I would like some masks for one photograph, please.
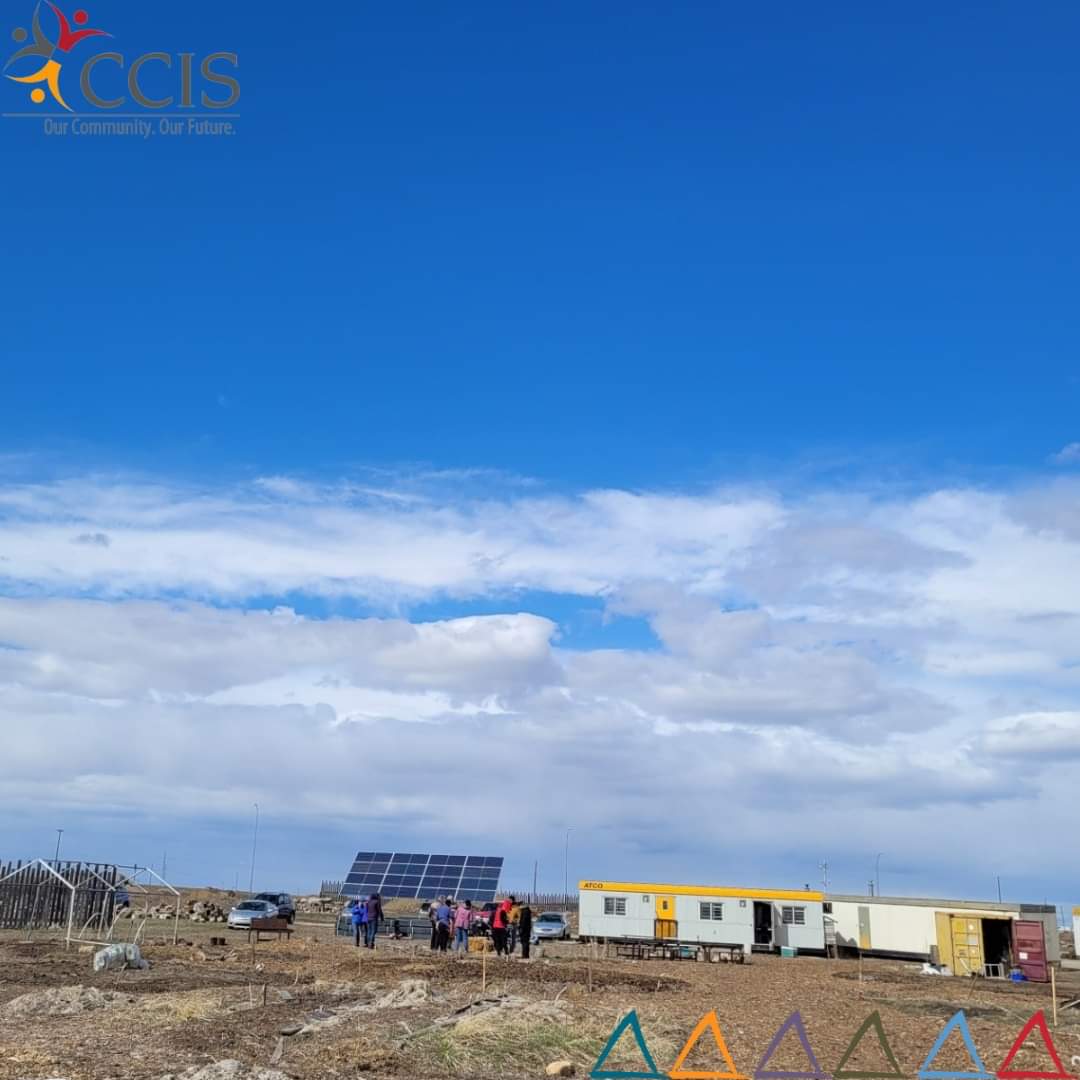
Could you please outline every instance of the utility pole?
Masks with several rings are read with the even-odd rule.
[[[878,853],[875,860],[875,890],[877,895],[880,895],[880,860],[882,856],[882,853]]]
[[[258,802],[254,803],[255,815],[252,852],[250,873],[249,890],[249,895],[253,895],[254,891],[254,881],[258,832],[259,816],[259,807]]]
[[[873,879],[868,881],[868,893],[871,898],[875,895],[875,883]]]
[[[819,866],[822,876],[822,891],[827,893],[829,884],[828,873],[828,863],[826,860],[822,860]]]
[[[538,880],[538,860],[534,860],[533,891],[532,902],[536,903]]]
[[[568,879],[568,856],[569,840],[572,827],[567,827],[566,832],[564,855],[564,898],[569,898]]]
[[[999,904],[1002,900],[1001,885],[1001,879],[999,874],[996,879],[997,885],[997,895]]]
[[[54,860],[58,866],[59,859],[61,839],[64,829],[60,828],[56,829],[57,835],[57,839]]]
[[[161,876],[163,879],[167,878],[167,850],[163,852],[162,863]]]

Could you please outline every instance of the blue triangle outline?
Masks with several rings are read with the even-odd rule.
[[[667,1080],[666,1074],[659,1072],[643,1036],[636,1010],[631,1010],[616,1026],[589,1074],[593,1080]],[[601,1068],[628,1027],[631,1029],[638,1048],[651,1072],[611,1070],[605,1070]]]
[[[988,1071],[973,1041],[964,1011],[960,1009],[947,1023],[933,1045],[917,1074],[918,1080],[993,1080],[993,1076]],[[972,1061],[981,1071],[968,1072],[932,1070],[928,1068],[941,1049],[951,1032],[956,1028],[960,1029],[962,1039]]]
[[[830,1074],[822,1069],[810,1044],[800,1012],[796,1010],[784,1021],[771,1040],[753,1075],[754,1080],[830,1080]],[[813,1069],[806,1071],[765,1070],[764,1066],[779,1047],[786,1033],[795,1027],[800,1043]]]

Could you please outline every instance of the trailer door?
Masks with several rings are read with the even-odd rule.
[[[1016,964],[1030,981],[1046,982],[1049,978],[1044,933],[1044,924],[1039,921],[1015,920],[1013,924],[1013,952]]]
[[[656,939],[677,939],[677,925],[675,911],[675,896],[657,896],[655,901],[655,920],[654,931]]]

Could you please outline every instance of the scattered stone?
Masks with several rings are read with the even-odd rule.
[[[575,1065],[570,1061],[565,1059],[549,1063],[545,1070],[546,1075],[552,1077],[570,1077],[575,1075],[576,1069]]]
[[[290,1037],[299,1034],[303,1029],[303,1025],[296,1023],[294,1024],[287,1025],[279,1029],[279,1034],[286,1037]]]

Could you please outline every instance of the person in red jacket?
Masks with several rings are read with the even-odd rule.
[[[496,954],[509,956],[507,945],[510,912],[516,902],[515,897],[511,895],[508,899],[504,900],[496,909],[492,917],[492,928],[491,933]]]

